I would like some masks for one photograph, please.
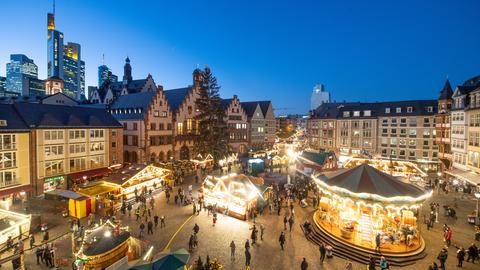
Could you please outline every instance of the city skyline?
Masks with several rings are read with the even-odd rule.
[[[181,8],[165,3],[146,2],[139,7],[129,7],[127,1],[105,2],[84,1],[81,5],[57,0],[56,25],[67,37],[82,45],[82,57],[86,63],[86,86],[97,86],[97,69],[102,63],[102,54],[105,54],[105,64],[117,75],[122,74],[124,58],[128,55],[132,61],[133,77],[140,80],[151,73],[156,83],[169,89],[191,84],[191,73],[197,64],[210,66],[222,87],[221,94],[226,99],[239,92],[243,101],[275,98],[271,99],[277,108],[291,108],[277,113],[305,113],[308,109],[308,99],[315,84],[322,82],[332,94],[332,100],[369,101],[412,99],[436,99],[446,77],[450,79],[453,87],[478,74],[480,59],[474,52],[479,37],[473,14],[479,4],[473,1],[461,4],[450,4],[443,1],[433,6],[426,2],[412,6],[380,3],[366,7],[351,3],[340,6],[333,4],[327,6],[311,2],[294,5],[285,2],[239,3],[233,5],[213,2],[207,7],[190,2]],[[24,14],[29,20],[19,21],[17,26],[5,30],[10,42],[0,44],[0,76],[5,76],[5,66],[11,54],[25,54],[39,66],[39,78],[46,79],[45,17],[52,9],[52,1],[26,1],[30,7]],[[3,4],[6,9],[18,8],[19,3],[8,1]],[[5,15],[0,20],[5,25],[13,19]],[[199,14],[205,14],[203,21],[198,18]],[[367,8],[372,14],[365,14]]]

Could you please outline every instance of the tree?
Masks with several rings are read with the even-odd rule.
[[[194,145],[195,152],[200,154],[204,157],[209,154],[213,156],[215,164],[227,155],[228,151],[228,137],[227,126],[225,120],[226,115],[221,103],[221,99],[219,93],[220,86],[219,86],[209,67],[205,67],[201,74],[201,79],[199,93],[199,97],[196,101],[196,109],[198,109],[198,114],[196,118],[199,124],[199,136]]]

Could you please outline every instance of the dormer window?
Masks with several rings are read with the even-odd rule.
[[[427,108],[427,112],[433,112],[433,107],[432,106],[428,106]]]
[[[396,113],[401,113],[402,111],[401,107],[397,107],[396,109]]]
[[[360,111],[354,111],[353,114],[354,117],[359,117],[360,115]]]
[[[390,108],[385,108],[385,113],[389,114],[390,112]]]
[[[407,107],[407,113],[412,113],[413,111],[413,107]]]
[[[369,110],[365,110],[364,112],[364,116],[371,116],[371,111]]]
[[[343,111],[343,117],[349,117],[350,116],[350,112],[349,111],[345,111],[344,113]]]

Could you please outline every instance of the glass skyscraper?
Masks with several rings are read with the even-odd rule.
[[[47,50],[47,59],[48,77],[57,77],[64,80],[64,94],[65,94],[75,99],[79,100],[85,96],[85,62],[81,60],[81,47],[79,44],[70,42],[65,45],[64,46],[63,33],[55,29],[55,15],[51,13],[48,13],[47,20],[48,37]]]
[[[98,67],[98,88],[100,88],[109,77],[111,83],[114,83],[118,81],[118,76],[115,75],[111,73],[111,71],[106,65],[102,65]]]
[[[26,56],[22,54],[12,54],[10,57],[10,63],[7,63],[6,68],[7,77],[6,80],[6,91],[18,93],[20,95],[29,95],[29,79],[38,79],[38,68],[34,61],[30,59]]]

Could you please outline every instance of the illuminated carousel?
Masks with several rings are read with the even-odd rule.
[[[322,232],[330,237],[348,244],[350,246],[366,250],[375,250],[377,241],[381,240],[380,249],[382,253],[395,254],[399,255],[423,250],[425,245],[417,224],[417,219],[420,206],[432,193],[426,192],[415,186],[401,181],[366,164],[362,164],[329,178],[322,175],[311,177],[317,183],[322,195],[319,208],[314,215],[314,223]]]

